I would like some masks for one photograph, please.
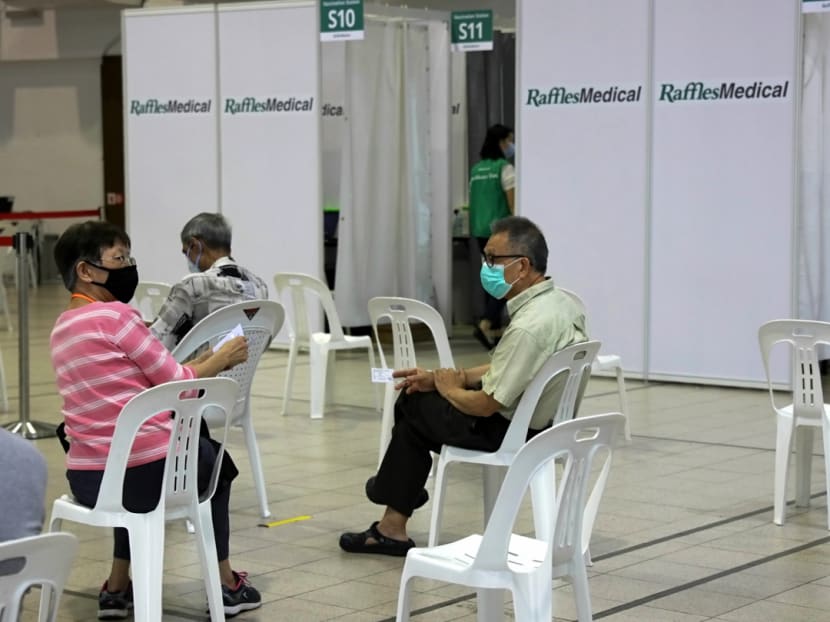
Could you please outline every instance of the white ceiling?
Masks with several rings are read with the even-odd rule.
[[[493,9],[497,23],[513,22],[515,15],[515,0],[387,0],[383,2],[373,2],[373,4],[387,4],[412,8],[425,8],[444,11],[457,10],[484,9]],[[17,9],[76,8],[99,8],[131,6],[142,6],[142,0],[0,0],[0,7],[7,12],[13,12]],[[188,0],[145,0],[144,5],[152,5],[189,4]]]

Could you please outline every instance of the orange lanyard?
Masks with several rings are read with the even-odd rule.
[[[71,298],[76,298],[84,300],[90,303],[92,303],[99,302],[94,299],[86,295],[78,293],[73,293],[72,295],[71,293]]]

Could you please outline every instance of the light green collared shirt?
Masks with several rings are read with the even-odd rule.
[[[522,394],[540,369],[552,354],[570,345],[587,340],[584,314],[575,302],[566,294],[555,288],[552,280],[548,279],[534,285],[506,303],[511,320],[496,348],[492,351],[490,367],[482,378],[482,390],[505,407],[498,411],[506,418],[511,419]],[[536,430],[546,427],[555,413],[564,383],[555,382],[543,394],[531,420],[530,427]]]

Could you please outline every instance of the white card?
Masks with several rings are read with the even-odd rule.
[[[371,370],[373,383],[386,383],[394,381],[394,379],[392,375],[393,371],[392,369],[384,368],[372,368]]]
[[[213,348],[214,353],[221,348],[225,343],[234,338],[240,336],[244,336],[244,332],[241,326],[241,324],[237,324],[231,331],[221,338]]]

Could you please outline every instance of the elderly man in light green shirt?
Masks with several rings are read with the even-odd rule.
[[[443,444],[484,451],[495,451],[500,445],[522,394],[536,374],[553,353],[587,339],[584,315],[570,297],[558,290],[546,276],[548,248],[541,232],[529,219],[513,216],[493,222],[491,235],[484,249],[481,279],[484,289],[496,298],[506,298],[511,321],[488,364],[468,369],[408,369],[395,371],[393,375],[401,380],[397,387],[403,389],[395,407],[395,423],[391,440],[377,474],[366,482],[366,496],[375,503],[386,506],[382,519],[362,532],[349,532],[341,535],[339,547],[348,552],[404,556],[415,544],[407,535],[406,526],[412,512],[428,501],[424,486],[432,465],[431,452],[439,453]],[[561,393],[554,383],[542,396],[530,424],[529,437],[549,425]]]

